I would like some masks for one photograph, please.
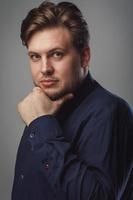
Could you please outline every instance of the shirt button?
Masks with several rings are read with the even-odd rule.
[[[50,165],[47,161],[45,164],[44,162],[44,167],[47,171],[49,169]]]
[[[20,175],[21,179],[24,179],[24,175],[22,174]]]
[[[30,133],[30,138],[34,138],[35,134],[34,132],[32,133]]]

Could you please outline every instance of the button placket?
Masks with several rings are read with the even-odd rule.
[[[31,146],[31,151],[34,151],[34,141],[35,135],[35,131],[32,130],[30,134],[29,135],[29,139]]]

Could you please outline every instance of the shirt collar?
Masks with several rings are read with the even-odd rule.
[[[74,96],[71,100],[66,102],[61,108],[56,117],[57,117],[57,118],[61,124],[64,123],[64,122],[72,113],[76,108],[91,92],[94,87],[95,84],[93,83],[95,82],[91,76],[89,71],[85,79],[82,83],[78,88],[78,89],[73,92]]]

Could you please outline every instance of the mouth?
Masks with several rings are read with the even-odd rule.
[[[50,87],[55,85],[56,83],[57,85],[58,80],[52,79],[46,79],[41,81],[40,80],[40,85],[42,85],[44,87]]]

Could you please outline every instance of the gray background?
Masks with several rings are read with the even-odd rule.
[[[1,129],[0,134],[0,200],[10,200],[10,196],[13,178],[15,159],[18,145],[23,131],[24,125],[21,121],[17,112],[16,105],[32,88],[32,83],[30,75],[28,60],[26,54],[26,49],[21,44],[19,37],[20,25],[22,20],[30,9],[38,5],[42,1],[36,0],[28,0],[30,1],[22,0],[2,0],[0,3],[0,43],[1,47],[0,54],[0,125]],[[133,16],[133,0],[89,0],[79,1],[73,0],[72,2],[77,4],[83,12],[85,17],[89,24],[91,36],[91,52],[92,56],[91,61],[91,71],[95,78],[106,88],[122,97],[131,104],[133,105],[132,78],[133,74],[133,26],[132,22]]]

